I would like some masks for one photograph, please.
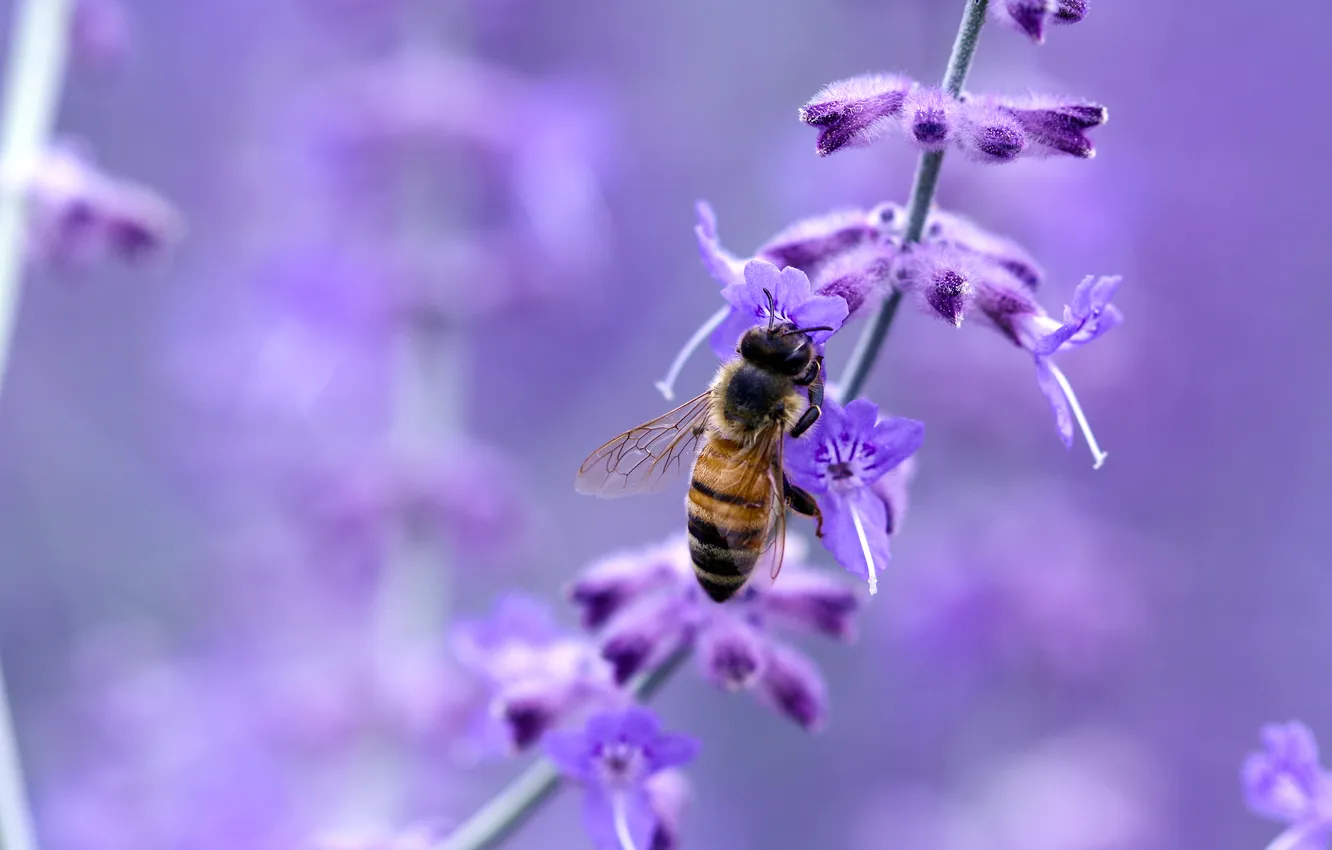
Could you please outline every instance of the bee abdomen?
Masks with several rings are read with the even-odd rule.
[[[691,502],[688,520],[689,548],[697,579],[709,597],[718,602],[726,601],[743,587],[759,558],[767,533],[766,523],[723,529],[700,514]]]

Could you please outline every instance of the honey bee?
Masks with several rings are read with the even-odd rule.
[[[575,483],[577,492],[609,498],[659,491],[692,459],[690,488],[685,501],[691,560],[700,586],[714,601],[723,602],[740,592],[763,553],[773,550],[771,577],[775,579],[782,565],[788,509],[817,519],[820,537],[823,520],[813,496],[790,483],[784,472],[783,449],[785,436],[800,437],[819,419],[824,392],[822,359],[808,334],[828,327],[800,328],[771,319],[766,327],[757,325],[744,333],[737,346],[738,358],[723,364],[706,392],[663,415],[614,438],[593,452],[580,467]],[[772,294],[766,290],[770,317],[774,314]]]

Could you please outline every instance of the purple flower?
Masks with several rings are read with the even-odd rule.
[[[1066,446],[1071,447],[1075,419],[1093,455],[1095,469],[1102,465],[1106,456],[1097,443],[1069,382],[1050,359],[1053,354],[1087,344],[1123,322],[1123,315],[1109,302],[1121,281],[1120,277],[1099,277],[1087,276],[1076,289],[1072,305],[1065,307],[1063,324],[1054,321],[1042,312],[1027,314],[1016,325],[1020,345],[1033,353],[1036,364],[1038,383],[1054,411],[1059,434]]]
[[[894,283],[902,291],[913,296],[936,314],[956,327],[960,327],[973,295],[972,274],[967,258],[960,253],[947,250],[935,250],[929,247],[912,251],[900,258],[895,271]]]
[[[814,664],[778,638],[780,631],[813,632],[847,642],[855,637],[853,617],[860,604],[853,589],[820,573],[802,569],[804,542],[790,537],[780,579],[769,586],[765,578],[768,567],[761,561],[748,586],[724,606],[712,602],[702,591],[693,572],[686,539],[681,535],[643,552],[617,556],[620,592],[614,612],[597,632],[602,654],[613,666],[621,683],[665,658],[674,648],[693,647],[703,677],[726,691],[748,690],[807,730],[821,727],[827,712],[826,690]],[[587,621],[591,612],[600,611],[598,595],[581,592],[584,581],[601,588],[605,568],[599,564],[575,582],[569,593]],[[634,581],[630,564],[637,559],[640,577]]]
[[[941,150],[952,141],[958,129],[958,102],[950,94],[936,87],[919,86],[911,91],[904,102],[902,117],[909,139],[922,150]]]
[[[1025,34],[1035,43],[1043,43],[1047,26],[1051,23],[1065,25],[1080,22],[1087,14],[1087,0],[996,0],[990,4],[991,16]]]
[[[751,327],[772,324],[800,328],[825,326],[834,329],[814,331],[809,334],[817,350],[821,351],[828,338],[841,327],[848,314],[847,303],[841,297],[818,295],[804,272],[790,266],[781,270],[764,260],[752,260],[744,265],[743,282],[733,282],[722,289],[722,296],[732,306],[729,314],[711,336],[711,344],[715,353],[724,360],[736,356],[735,348],[741,336]]]
[[[610,671],[591,644],[556,627],[547,608],[523,596],[510,596],[502,599],[489,619],[459,623],[453,630],[452,641],[456,658],[482,682],[488,706],[475,737],[483,750],[494,750],[497,746],[520,750],[530,747],[551,729],[587,710],[616,703],[622,699],[610,680]]]
[[[1021,123],[1012,114],[985,101],[975,102],[964,103],[961,129],[958,138],[959,144],[967,155],[976,160],[989,163],[1000,163],[1015,160],[1028,148],[1028,140]]]
[[[39,264],[82,265],[109,253],[134,262],[172,247],[185,231],[181,215],[164,199],[142,186],[106,175],[95,168],[90,151],[79,141],[66,140],[50,148],[28,173],[6,176],[27,192],[31,216],[28,251],[31,259]]]
[[[545,744],[545,752],[561,773],[584,786],[583,820],[585,829],[597,850],[651,850],[660,822],[648,785],[651,779],[662,772],[686,764],[695,758],[698,748],[697,742],[683,735],[663,733],[655,713],[638,706],[631,706],[623,710],[591,715],[582,731],[564,730],[550,733]]]
[[[779,268],[792,267],[814,281],[811,297],[840,298],[848,306],[842,322],[874,302],[886,279],[884,258],[891,257],[894,247],[886,240],[878,239],[879,227],[861,210],[843,210],[797,222],[767,241],[750,260],[740,258],[723,248],[718,237],[715,213],[705,201],[695,205],[698,219],[695,229],[703,265],[723,287],[738,295],[747,287],[746,266],[755,259]],[[655,384],[667,400],[674,398],[674,383],[692,353],[709,339],[716,354],[726,360],[734,355],[733,347],[741,334],[759,320],[767,322],[767,302],[760,285],[757,292],[760,302],[748,304],[749,308],[760,307],[753,323],[737,310],[733,301],[720,309],[699,327],[676,355],[665,378]],[[850,259],[842,257],[851,249],[872,244],[876,245]],[[825,274],[822,269],[835,260],[841,261]],[[796,285],[803,290],[808,283]]]
[[[815,95],[800,111],[800,118],[803,122],[820,128],[817,146],[818,155],[825,156],[845,147],[867,146],[892,126],[894,117],[900,113],[908,93],[914,84],[909,78],[886,74],[868,74],[831,83]]]
[[[71,47],[76,62],[89,69],[98,71],[119,65],[130,52],[132,41],[132,28],[129,15],[121,0],[77,0],[73,8],[71,26]]]
[[[817,497],[824,521],[823,543],[845,569],[868,580],[871,595],[877,591],[877,576],[889,559],[889,516],[886,504],[870,485],[914,454],[924,441],[924,424],[906,418],[888,418],[880,421],[878,407],[865,399],[856,399],[843,408],[831,400],[824,405],[823,414],[810,434],[797,440],[788,439],[786,450],[787,469],[792,481]]]
[[[1013,240],[989,232],[966,217],[936,209],[928,215],[924,239],[925,244],[951,249],[970,255],[987,264],[994,265],[1016,277],[1032,290],[1037,288],[1044,276],[1044,272],[1028,252]]]
[[[1261,731],[1265,750],[1249,754],[1241,769],[1241,782],[1248,806],[1258,815],[1289,824],[1289,828],[1269,845],[1269,850],[1311,850],[1326,846],[1332,831],[1332,778],[1320,764],[1317,743],[1308,727],[1298,721],[1269,725]]]
[[[821,264],[865,243],[875,241],[879,230],[862,209],[842,209],[819,216],[799,220],[767,240],[755,253],[756,258],[766,260],[779,267],[792,266],[812,275]],[[711,209],[701,204],[700,218],[704,209],[712,216]]]
[[[1022,155],[1047,155],[1062,154],[1089,159],[1095,155],[1094,145],[1085,132],[1108,121],[1108,110],[1099,104],[1047,95],[1031,95],[1020,97],[986,95],[976,98],[966,98],[963,103],[964,121],[970,132],[967,148],[977,158],[988,161],[1007,161]]]

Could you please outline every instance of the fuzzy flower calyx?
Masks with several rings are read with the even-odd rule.
[[[865,146],[874,141],[890,127],[894,117],[900,114],[906,97],[914,84],[909,78],[888,74],[868,74],[831,83],[815,95],[800,111],[800,119],[805,123],[819,128],[817,148],[819,154],[825,156],[843,148]]]
[[[1288,828],[1269,845],[1269,850],[1310,850],[1326,846],[1332,831],[1332,778],[1320,763],[1316,740],[1308,727],[1301,723],[1294,721],[1266,726],[1262,731],[1264,749],[1247,756],[1241,771],[1241,784],[1249,807],[1259,815],[1289,824]]]
[[[845,147],[865,146],[894,132],[920,150],[937,151],[954,145],[975,161],[995,163],[1009,162],[1020,157],[1062,155],[1091,158],[1095,149],[1086,132],[1106,122],[1108,113],[1104,106],[1080,100],[1041,94],[1021,96],[963,94],[960,98],[936,87],[922,86],[901,76],[869,75],[847,79],[824,88],[801,112],[802,121],[820,128],[818,151],[823,156]]]
[[[855,399],[844,408],[832,401],[825,404],[820,420],[810,434],[800,439],[788,439],[786,450],[787,466],[791,481],[817,497],[824,521],[823,543],[843,567],[868,581],[871,594],[877,591],[878,574],[889,560],[890,513],[887,503],[871,485],[917,452],[924,440],[924,423],[904,418],[879,419],[879,407],[864,399]]]
[[[1038,44],[1044,41],[1047,27],[1051,24],[1066,25],[1080,22],[1087,14],[1088,0],[997,0],[989,5],[991,17],[1019,31]]]
[[[687,736],[662,732],[656,715],[646,708],[632,706],[623,710],[592,714],[582,730],[563,730],[549,734],[544,749],[561,773],[584,787],[583,823],[597,850],[651,850],[662,826],[649,782],[656,776],[694,760],[698,750],[697,742]]]

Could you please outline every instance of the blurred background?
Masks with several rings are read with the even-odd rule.
[[[30,268],[0,413],[0,641],[42,845],[50,850],[305,847],[314,837],[454,825],[519,769],[514,760],[464,764],[453,754],[473,698],[448,654],[448,624],[484,613],[509,588],[546,600],[573,627],[561,588],[601,554],[657,542],[682,527],[674,496],[603,502],[574,495],[572,473],[594,445],[667,407],[653,387],[682,343],[720,303],[693,241],[694,201],[714,204],[724,244],[744,256],[792,220],[836,208],[906,200],[915,154],[893,141],[820,160],[796,109],[827,82],[876,69],[940,78],[962,5],[944,0],[734,2],[235,0],[96,2],[83,2],[57,129],[111,181],[98,190],[143,227],[99,252],[57,250]],[[1111,457],[1095,473],[1083,447],[1061,448],[1026,356],[977,324],[954,330],[916,311],[900,316],[866,393],[886,409],[926,422],[928,434],[892,563],[851,647],[810,644],[828,682],[831,724],[817,735],[684,674],[655,702],[668,726],[701,738],[685,847],[1092,850],[1266,845],[1276,831],[1243,809],[1236,774],[1262,723],[1296,717],[1332,737],[1332,685],[1327,680],[1326,482],[1332,470],[1323,276],[1332,184],[1323,163],[1326,4],[1116,0],[1036,45],[998,25],[984,31],[970,89],[1068,93],[1109,106],[1094,160],[1032,160],[994,168],[948,157],[938,201],[1022,242],[1047,268],[1042,301],[1056,315],[1084,273],[1122,274],[1123,328],[1061,362]],[[561,797],[509,843],[514,848],[584,847],[574,794]],[[680,391],[704,387],[715,365],[704,352],[686,368]],[[829,346],[836,376],[858,328]]]

